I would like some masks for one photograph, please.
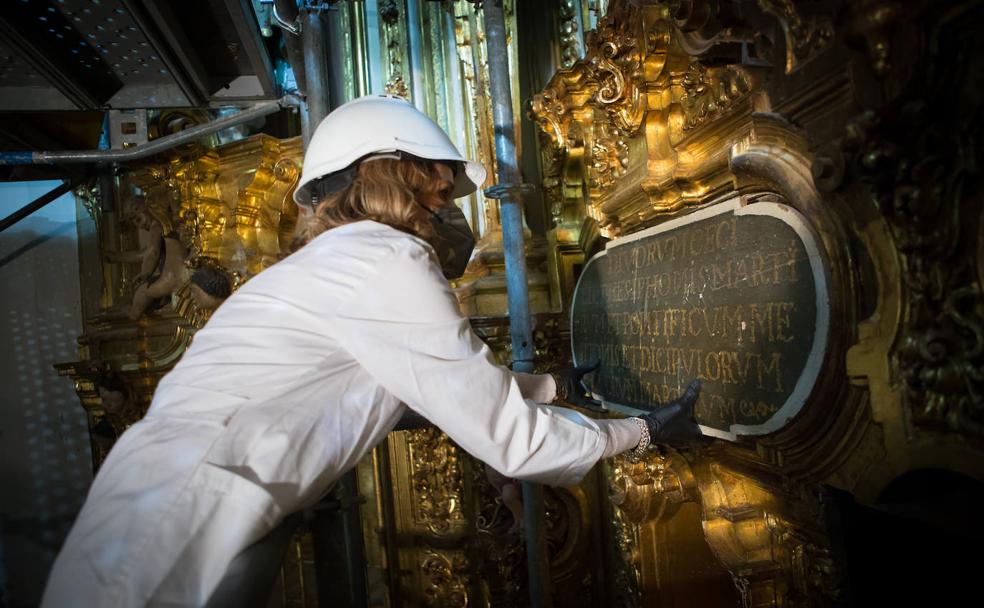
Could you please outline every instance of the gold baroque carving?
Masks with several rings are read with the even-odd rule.
[[[557,73],[533,106],[546,160],[544,186],[556,205],[577,206],[588,230],[597,223],[601,237],[616,238],[655,223],[688,205],[709,204],[736,190],[750,203],[769,195],[809,215],[819,236],[833,285],[831,311],[837,318],[819,384],[803,414],[774,436],[698,456],[690,465],[702,507],[705,538],[742,587],[745,598],[767,598],[771,605],[829,604],[839,602],[842,581],[828,546],[815,497],[800,495],[819,481],[849,489],[862,502],[874,502],[883,486],[906,467],[938,467],[980,473],[974,441],[984,433],[984,325],[982,211],[977,190],[981,122],[965,109],[978,107],[980,93],[964,88],[978,83],[969,71],[979,48],[967,24],[979,23],[979,4],[958,1],[941,13],[929,2],[906,7],[878,0],[861,1],[843,11],[848,43],[867,48],[876,83],[865,72],[865,62],[843,58],[841,74],[831,65],[850,50],[843,48],[814,62],[834,41],[828,18],[811,15],[803,3],[759,0],[739,6],[755,14],[757,33],[765,31],[755,6],[778,18],[787,35],[787,61],[773,69],[704,62],[696,43],[682,49],[663,3],[616,2],[613,10],[641,25],[643,89],[648,105],[637,135],[618,138],[618,123],[598,94],[602,82],[615,91],[619,79],[582,61]],[[616,527],[626,553],[645,576],[653,566],[637,534],[679,505],[690,511],[680,480],[666,473],[657,485],[639,462],[613,470]],[[842,141],[815,125],[854,113],[862,96],[877,109],[856,118]],[[621,157],[620,142],[628,148],[624,173],[611,180],[603,173]],[[698,32],[688,40],[713,44],[716,33]],[[762,87],[766,71],[778,87]],[[973,437],[951,441],[954,430]],[[595,40],[587,55],[604,51]],[[794,80],[782,74],[799,70]],[[567,187],[584,183],[583,192]]]
[[[744,70],[730,66],[707,69],[696,60],[691,62],[687,70],[679,80],[682,91],[680,98],[684,118],[683,130],[691,130],[720,115],[732,106],[734,102],[747,94],[751,88]]]
[[[809,605],[821,597],[825,600],[819,604],[837,602],[842,594],[842,574],[827,544],[819,503],[815,497],[794,493],[794,487],[778,488],[768,487],[752,477],[710,459],[695,461],[694,474],[703,508],[703,529],[708,543],[717,557],[735,577],[738,589],[745,603],[756,597],[778,596],[792,605]]]
[[[591,188],[597,191],[604,191],[614,186],[616,181],[625,171],[629,163],[628,146],[620,130],[610,126],[603,121],[596,121],[590,149],[590,164],[588,168],[588,182]]]
[[[642,561],[637,549],[640,543],[639,525],[630,520],[628,514],[621,509],[617,508],[613,511],[612,524],[617,554],[614,566],[616,586],[619,606],[638,606],[642,604],[641,574],[639,565]]]
[[[521,605],[526,591],[522,583],[525,573],[525,545],[518,526],[513,526],[514,522],[509,510],[502,502],[501,496],[488,480],[481,465],[473,469],[472,486],[475,490],[476,513],[475,522],[476,533],[471,548],[477,571],[485,572],[489,603],[493,605],[512,606]]]
[[[561,82],[555,88],[547,89],[533,98],[531,108],[531,116],[536,122],[542,135],[542,139],[554,149],[561,150],[567,147],[566,133],[567,129],[566,123],[569,118],[567,114],[568,104],[565,98],[565,88]]]
[[[293,231],[297,210],[289,196],[297,179],[301,152],[299,138],[281,140],[259,135],[211,150],[187,146],[153,162],[126,166],[118,181],[118,213],[99,214],[94,190],[85,194],[92,200],[101,235],[104,285],[100,311],[86,319],[86,334],[80,338],[80,362],[60,364],[57,369],[75,380],[77,393],[89,416],[95,463],[97,467],[120,431],[143,416],[158,381],[184,353],[194,333],[207,319],[211,310],[195,296],[189,280],[197,270],[210,269],[212,278],[226,277],[232,290],[287,251],[288,234]],[[98,389],[110,376],[118,378],[125,389],[124,406],[110,405],[116,397]],[[167,271],[155,278],[153,271],[162,263]]]
[[[424,551],[420,566],[425,585],[423,591],[426,605],[454,608],[463,608],[469,604],[468,583],[467,571],[470,565],[463,552],[440,552],[430,549]]]
[[[910,46],[916,39],[910,21],[921,21],[900,5],[888,0],[863,0],[852,5],[850,25],[852,32],[866,45],[874,74],[881,78],[891,78],[895,73],[908,71],[899,62],[901,47]],[[902,87],[893,85],[896,92]]]
[[[625,514],[629,521],[638,524],[671,516],[676,506],[684,502],[692,502],[698,500],[696,483],[689,465],[678,452],[672,451],[667,454],[654,453],[644,458],[637,458],[631,454],[623,454],[614,459],[611,467],[610,490],[612,502]]]
[[[546,154],[551,155],[545,186],[560,194],[558,198],[584,201],[582,214],[598,223],[600,235],[611,239],[631,232],[689,204],[707,204],[730,192],[781,193],[785,203],[811,215],[824,232],[824,250],[835,252],[830,261],[834,282],[843,288],[836,314],[849,314],[852,285],[844,274],[843,248],[835,242],[839,233],[813,182],[812,159],[802,135],[779,114],[754,113],[757,76],[740,65],[708,65],[681,47],[682,35],[663,4],[616,3],[608,16],[622,25],[602,27],[590,43],[586,59],[557,74],[532,106]],[[795,601],[813,594],[836,599],[841,583],[817,518],[805,513],[812,503],[784,488],[765,486],[754,477],[719,467],[714,462],[733,460],[762,466],[763,455],[779,464],[787,458],[799,469],[830,465],[815,461],[785,435],[758,454],[738,449],[694,456],[692,462],[675,452],[654,453],[639,461],[625,456],[613,462],[610,480],[617,538],[627,563],[620,576],[651,588],[656,556],[647,544],[694,515],[694,502],[703,506],[703,534],[715,556],[739,582],[746,601],[772,590],[781,601]],[[855,396],[844,397],[844,415],[826,416],[823,424],[846,430],[845,437],[832,435],[828,444],[837,462],[842,461],[866,426],[852,426]],[[636,132],[612,108],[631,107],[631,86],[637,86],[645,101]],[[564,185],[575,182],[578,170],[585,181],[584,191],[565,196]],[[615,74],[612,69],[614,57],[621,57],[627,69]],[[790,438],[815,432],[817,424],[797,429]],[[639,26],[633,42],[626,40],[628,23]],[[577,147],[578,135],[583,138],[583,153]]]
[[[548,313],[532,314],[533,328],[534,354],[538,369],[544,371],[568,365],[570,360],[569,346],[570,332],[564,315]],[[507,317],[472,317],[470,320],[473,331],[492,349],[498,363],[502,365],[510,365],[512,348]]]
[[[793,603],[808,603],[812,597],[822,596],[836,603],[842,596],[842,572],[828,548],[809,538],[802,528],[775,514],[768,513],[764,516],[766,527],[777,549],[775,557],[783,572],[788,576],[792,592],[786,596]]]
[[[619,590],[619,604],[625,606],[637,606],[642,604],[643,577],[641,570],[644,564],[658,569],[658,565],[648,563],[641,549],[643,538],[641,527],[655,525],[670,518],[683,502],[698,502],[697,486],[690,466],[678,452],[672,450],[665,453],[651,452],[642,459],[629,452],[612,458],[609,465],[609,493],[614,509],[612,521],[614,540],[618,550],[618,556],[614,568]]]
[[[584,60],[588,66],[588,75],[596,84],[594,99],[609,115],[613,123],[627,135],[633,135],[639,129],[646,111],[646,98],[643,92],[642,55],[639,32],[634,31],[641,19],[638,9],[629,5],[619,5],[619,10],[613,10],[599,25],[597,30],[588,34],[588,51]]]
[[[783,29],[786,41],[786,56],[785,69],[786,73],[791,73],[800,67],[804,63],[826,48],[830,43],[834,34],[832,22],[829,18],[814,17],[803,19],[792,0],[758,0],[758,4],[762,10],[777,17]]]
[[[415,520],[436,536],[445,534],[466,521],[462,510],[463,490],[458,450],[444,433],[435,428],[407,431],[407,442],[411,467],[411,481],[414,499],[412,507]]]
[[[555,223],[568,222],[563,210],[579,201],[588,203],[579,213],[596,221],[602,237],[613,238],[653,222],[658,215],[705,201],[708,193],[729,186],[722,157],[693,136],[696,131],[715,122],[714,129],[732,112],[750,111],[749,96],[756,87],[750,73],[742,65],[705,66],[699,57],[688,55],[681,43],[682,37],[665,4],[616,2],[589,38],[586,58],[555,74],[543,92],[535,96],[530,110],[540,132],[544,161],[543,186],[550,200]]]
[[[981,129],[959,110],[981,95],[973,87],[970,67],[956,61],[950,69],[931,69],[970,52],[970,38],[949,30],[961,28],[960,12],[970,10],[973,3],[957,4],[947,21],[933,26],[939,31],[912,32],[907,26],[896,32],[891,26],[899,17],[894,10],[876,14],[880,3],[868,2],[855,12],[855,22],[866,37],[870,58],[876,71],[885,77],[888,102],[883,109],[863,112],[848,124],[846,143],[862,182],[869,186],[892,235],[902,275],[899,336],[888,356],[902,382],[901,395],[910,423],[925,430],[958,432],[981,438],[984,434],[984,308],[979,264],[981,235],[965,227],[980,222],[981,207],[964,185],[975,171],[969,160],[981,142]],[[889,57],[908,52],[911,66],[923,66],[918,71],[893,65]],[[925,48],[921,39],[931,36],[947,43]],[[932,91],[947,91],[939,96]]]
[[[579,3],[574,0],[563,0],[560,4],[558,11],[560,22],[561,67],[568,68],[580,57],[580,43],[578,33],[578,27],[577,12],[580,8]]]
[[[565,160],[571,153],[568,137],[568,127],[570,120],[568,113],[568,103],[563,96],[564,88],[561,82],[555,89],[548,89],[534,97],[531,106],[530,116],[537,124],[540,135],[541,145],[540,149],[542,184],[553,222],[558,225],[563,223],[565,202],[564,191],[564,170]]]

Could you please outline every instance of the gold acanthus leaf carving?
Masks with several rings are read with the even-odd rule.
[[[984,309],[984,293],[978,281],[980,260],[973,259],[982,237],[965,227],[978,221],[973,210],[974,197],[964,186],[978,170],[968,159],[968,150],[979,150],[984,132],[959,109],[979,100],[977,90],[967,86],[973,67],[952,60],[971,52],[971,36],[958,35],[953,40],[964,41],[944,55],[943,49],[925,50],[914,41],[908,51],[920,69],[903,80],[906,70],[898,66],[890,75],[892,80],[905,81],[908,93],[881,111],[867,110],[848,123],[846,145],[861,181],[869,186],[879,210],[889,224],[905,278],[900,282],[903,308],[897,342],[890,357],[901,384],[902,401],[913,424],[926,430],[951,431],[984,438]],[[942,33],[927,31],[914,39],[939,37]],[[872,51],[872,60],[881,61],[881,53]],[[933,91],[950,91],[950,95],[926,94]],[[935,69],[940,65],[953,66],[952,70]]]
[[[720,171],[715,166],[717,156],[681,147],[693,141],[693,132],[733,112],[747,110],[751,105],[746,103],[757,82],[754,73],[741,65],[707,65],[699,55],[691,55],[681,40],[683,35],[668,7],[661,3],[614,2],[596,30],[589,34],[586,55],[569,69],[558,71],[532,104],[531,112],[541,133],[543,164],[543,187],[548,196],[555,221],[570,207],[598,223],[600,233],[609,238],[662,212],[671,211],[695,198],[683,193],[707,191],[697,176],[681,180],[675,173],[681,162],[700,163],[695,173]],[[651,207],[622,206],[618,203],[635,195],[622,184],[627,175],[640,182]]]
[[[564,87],[562,85],[555,88],[549,88],[540,93],[535,95],[531,103],[530,115],[540,129],[544,143],[555,149],[564,149],[567,144],[566,134],[567,130],[566,123],[569,119]]]
[[[219,258],[224,233],[231,213],[219,198],[216,188],[216,181],[218,177],[218,166],[214,159],[206,156],[185,162],[177,162],[153,168],[150,173],[160,186],[172,192],[179,201],[178,219],[181,232],[185,237],[189,248],[189,259],[195,259],[199,257]]]
[[[636,36],[607,29],[602,29],[596,34],[589,36],[589,51],[587,59],[591,76],[599,85],[593,99],[605,110],[614,125],[627,135],[633,135],[639,130],[646,110],[646,101],[642,85],[641,56]]]
[[[539,130],[542,183],[542,187],[547,199],[553,221],[558,224],[563,221],[564,197],[564,166],[569,153],[571,139],[568,132],[571,119],[565,87],[562,81],[555,87],[549,88],[534,96],[530,108],[529,116],[537,125]]]
[[[686,72],[679,76],[678,80],[681,90],[678,98],[684,115],[683,130],[691,130],[718,116],[747,94],[751,88],[746,75],[742,69],[729,66],[717,68],[706,68],[698,60],[692,60]]]
[[[601,121],[596,121],[593,125],[594,129],[590,154],[590,164],[588,168],[589,184],[594,191],[599,192],[604,191],[614,186],[615,182],[627,169],[629,162],[629,151],[627,142],[618,129]]]

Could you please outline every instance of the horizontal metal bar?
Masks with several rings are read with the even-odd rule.
[[[82,151],[0,152],[0,165],[49,164],[124,162],[142,159],[185,143],[191,142],[218,131],[247,122],[276,112],[283,108],[299,105],[298,97],[286,96],[276,101],[260,104],[232,115],[186,129],[178,133],[159,138],[145,144],[119,150],[86,150]]]

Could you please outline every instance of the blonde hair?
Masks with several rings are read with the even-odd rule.
[[[434,165],[434,161],[411,159],[380,158],[361,163],[351,184],[342,190],[327,196],[318,203],[312,213],[306,213],[299,220],[292,249],[296,250],[325,231],[361,220],[373,220],[432,242],[434,235],[429,213],[425,207],[434,203],[443,204],[441,190],[445,183]]]

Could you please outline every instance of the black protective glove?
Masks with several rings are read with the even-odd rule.
[[[648,425],[651,444],[678,445],[699,442],[704,438],[694,418],[694,407],[700,392],[701,384],[699,380],[695,378],[681,396],[639,417]]]
[[[561,401],[579,407],[598,412],[608,412],[601,403],[590,396],[590,392],[584,385],[582,381],[584,376],[594,371],[599,367],[599,362],[591,364],[557,370],[551,373],[556,383],[556,396],[555,401]]]

